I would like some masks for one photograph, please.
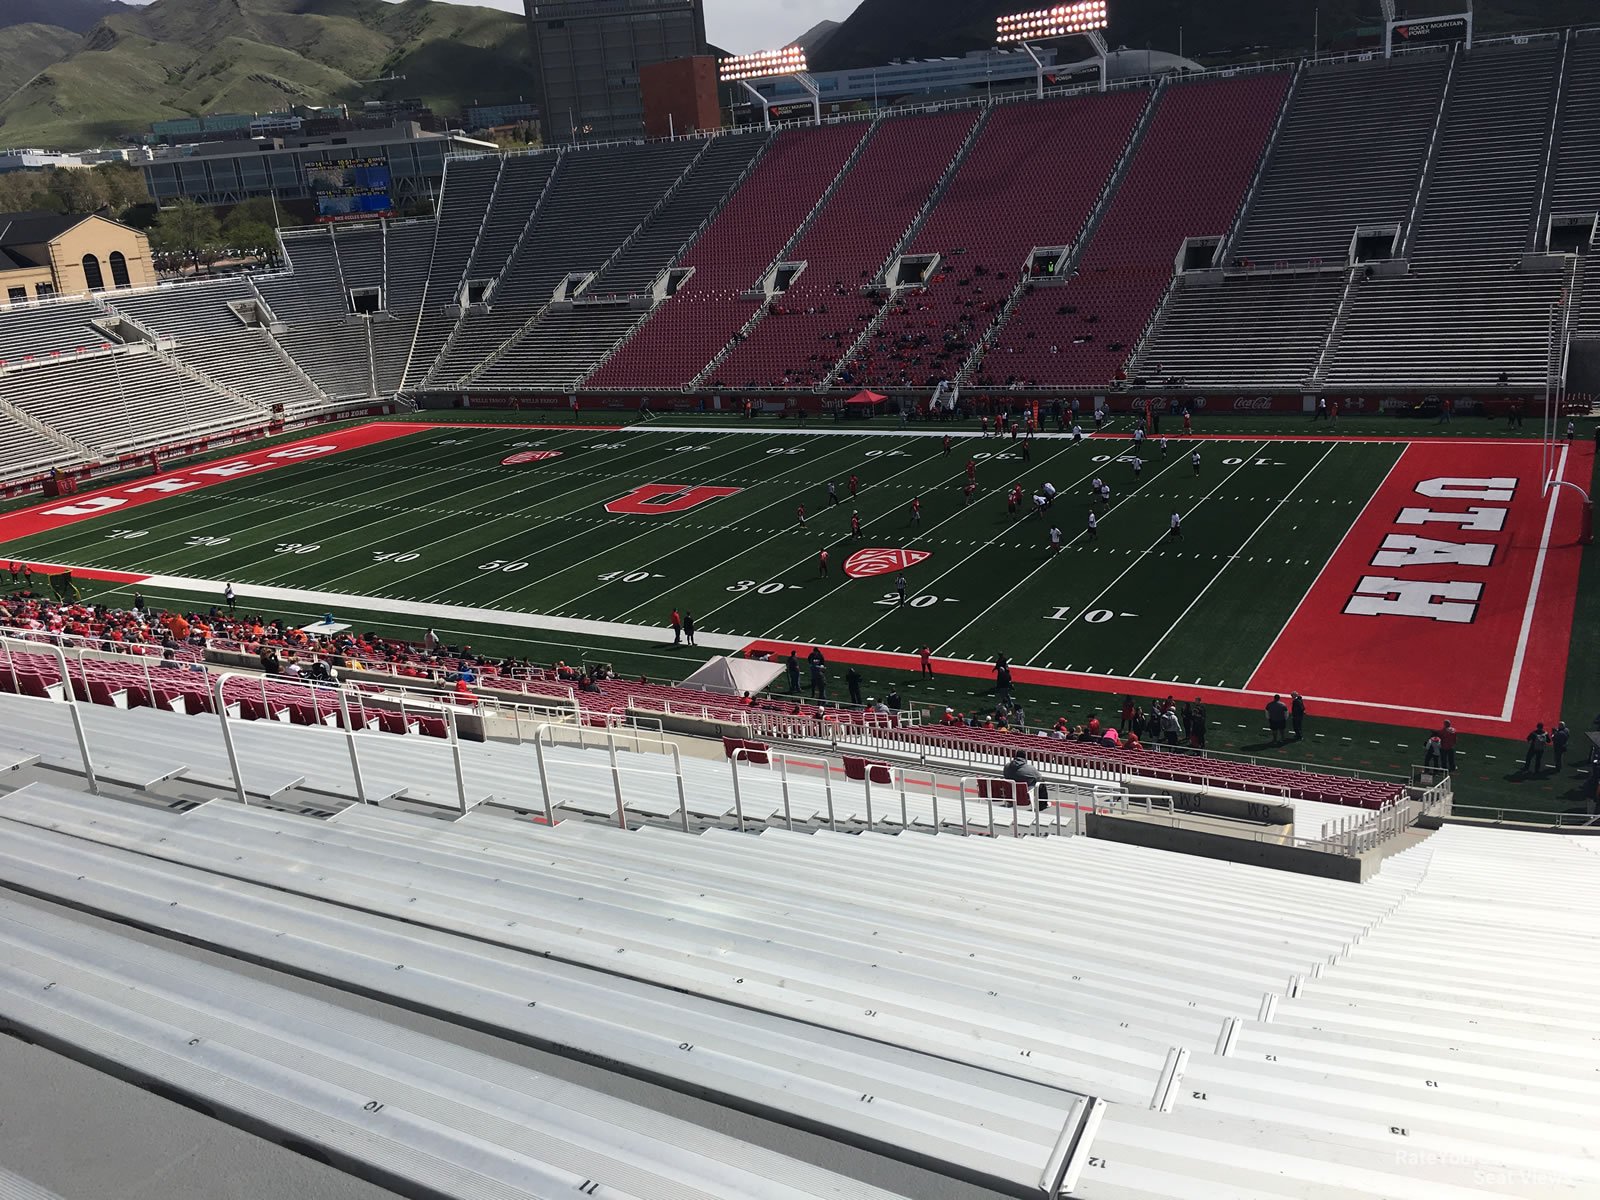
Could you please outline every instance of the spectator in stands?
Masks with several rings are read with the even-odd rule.
[[[1042,802],[1048,799],[1047,789],[1041,781],[1041,775],[1037,767],[1029,761],[1025,751],[1018,749],[1011,760],[1002,771],[1006,779],[1026,784],[1035,799]]]
[[[1289,708],[1281,701],[1281,695],[1275,694],[1272,700],[1264,707],[1273,746],[1280,746],[1286,743],[1285,734],[1288,722]]]
[[[1161,732],[1164,743],[1170,745],[1179,745],[1182,737],[1182,728],[1179,716],[1174,706],[1169,702],[1163,708],[1160,719]]]

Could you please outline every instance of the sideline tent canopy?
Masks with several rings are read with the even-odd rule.
[[[708,661],[682,682],[681,686],[741,697],[746,691],[755,694],[785,672],[782,664],[765,661],[730,658],[726,656],[718,656]]]
[[[886,402],[887,396],[864,389],[846,401],[847,405],[860,406],[876,406]]]

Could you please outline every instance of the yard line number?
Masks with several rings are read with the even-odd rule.
[[[931,608],[942,603],[957,602],[952,598],[935,596],[930,594],[922,594],[906,598],[904,607],[920,609]],[[877,606],[897,607],[901,606],[899,594],[895,592],[883,593],[882,598],[873,602]]]
[[[380,552],[374,551],[374,561],[378,563],[406,563],[415,561],[420,558],[420,554],[414,551],[394,552]]]
[[[780,582],[769,582],[763,583],[753,580],[741,580],[729,586],[725,590],[732,593],[745,593],[752,592],[759,595],[777,595],[791,586]]]

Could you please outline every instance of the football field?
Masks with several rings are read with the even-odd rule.
[[[918,650],[930,647],[942,673],[981,675],[996,655],[1008,655],[1023,682],[1093,682],[1146,695],[1202,689],[1219,699],[1288,690],[1371,719],[1452,714],[1489,732],[1559,697],[1566,653],[1528,653],[1535,628],[1570,627],[1578,564],[1578,503],[1544,495],[1540,445],[1527,441],[1173,435],[1165,453],[1150,439],[1138,450],[1126,429],[1081,440],[1042,435],[1031,444],[968,433],[906,433],[847,426],[678,428],[659,422],[609,429],[373,424],[0,516],[0,557],[147,582],[209,607],[231,582],[242,605],[289,597],[320,607],[402,612],[445,633],[453,621],[488,620],[514,629],[582,631],[659,642],[673,609],[692,613],[705,644],[726,651],[829,647],[835,660],[914,669]],[[1574,474],[1590,447],[1563,450],[1558,469]],[[1037,515],[1031,497],[1051,483],[1059,498]],[[1110,487],[1109,500],[1091,504],[1094,479]],[[1023,487],[1020,511],[1008,512],[1008,492]],[[971,459],[977,487],[964,495]]]

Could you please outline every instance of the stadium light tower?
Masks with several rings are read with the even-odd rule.
[[[784,48],[725,58],[719,61],[719,76],[722,82],[740,84],[762,107],[764,127],[771,129],[770,107],[772,102],[752,85],[752,81],[765,79],[792,78],[810,95],[816,124],[821,124],[820,91],[815,81],[809,74],[805,50],[802,46],[792,45]]]
[[[998,17],[996,42],[1001,45],[1018,44],[1028,53],[1036,68],[1037,94],[1043,99],[1045,66],[1032,43],[1082,35],[1093,46],[1099,62],[1099,85],[1102,92],[1107,89],[1109,49],[1101,33],[1107,26],[1107,0],[1078,0],[1076,2]]]

